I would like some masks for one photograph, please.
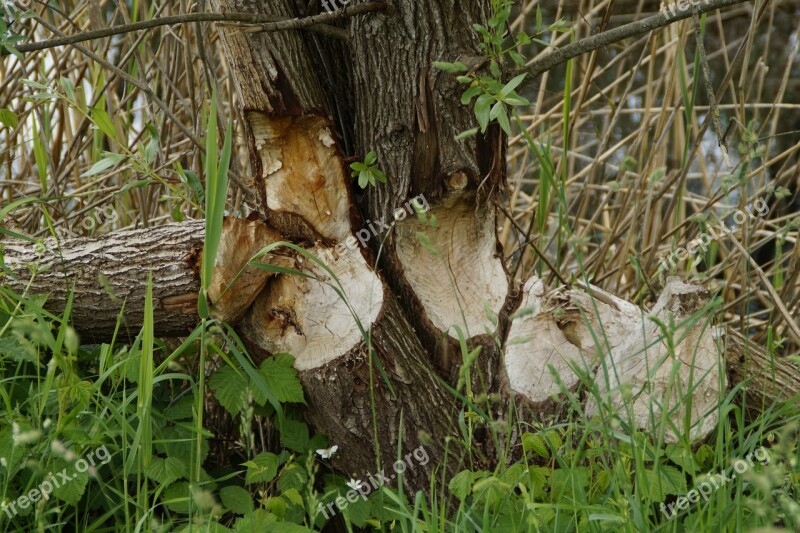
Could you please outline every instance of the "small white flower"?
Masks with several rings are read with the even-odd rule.
[[[360,480],[353,479],[351,478],[346,484],[348,485],[347,486],[354,490],[358,491],[362,483]]]
[[[338,445],[335,445],[327,449],[317,449],[316,452],[320,457],[324,459],[328,459],[334,455],[338,449]]]
[[[8,465],[7,459],[4,457],[0,457],[0,465],[4,466],[2,467],[7,467]]]
[[[12,434],[13,442],[15,446],[34,442],[38,440],[42,433],[40,430],[24,431],[26,432],[21,431],[20,427],[15,421],[12,425]]]
[[[65,460],[71,462],[78,458],[76,454],[72,451],[67,448],[58,440],[51,441],[51,450],[58,455],[62,456]]]
[[[46,418],[43,423],[43,427],[44,429],[48,429],[49,428],[51,424],[51,420],[50,418]]]

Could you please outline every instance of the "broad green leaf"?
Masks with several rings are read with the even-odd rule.
[[[248,382],[245,377],[236,372],[233,368],[226,366],[217,370],[211,377],[209,384],[210,388],[214,391],[214,395],[218,402],[232,415],[237,416],[247,401],[247,388]]]
[[[472,485],[474,478],[473,472],[466,470],[455,475],[449,482],[448,486],[452,494],[460,500],[464,500],[472,491]]]
[[[280,492],[284,492],[290,489],[302,490],[306,485],[308,480],[308,476],[305,469],[295,464],[291,464],[284,468],[281,473],[278,480],[278,488]]]
[[[220,490],[220,498],[223,505],[235,513],[243,515],[253,511],[254,507],[253,502],[253,498],[250,492],[243,488],[235,485],[225,487]]]
[[[291,450],[302,453],[308,449],[309,437],[309,431],[307,426],[303,421],[289,420],[286,419],[280,433],[281,441],[285,447]]]
[[[305,403],[302,386],[296,371],[293,366],[294,361],[294,357],[288,354],[278,354],[265,360],[259,368],[259,372],[264,378],[268,387],[280,402]]]
[[[511,135],[511,130],[505,106],[502,106],[499,113],[498,112],[497,120],[502,129],[507,135]]]
[[[89,477],[87,472],[78,472],[75,467],[75,463],[68,463],[58,460],[52,470],[52,478],[49,478],[52,483],[54,488],[53,493],[56,498],[71,505],[76,505],[81,499],[86,489],[88,483]],[[69,479],[65,481],[64,474]]]
[[[247,467],[245,483],[250,484],[262,482],[269,482],[276,476],[279,464],[279,460],[276,455],[268,452],[263,452],[254,457],[251,461],[248,461],[242,465]]]
[[[8,109],[0,109],[0,123],[4,124],[10,128],[16,128],[18,124],[18,119],[15,113]]]
[[[159,457],[153,457],[151,464],[146,473],[149,478],[164,486],[169,485],[178,479],[186,477],[188,473],[186,464],[181,460],[175,457],[167,457],[166,459]]]
[[[524,65],[526,61],[524,57],[520,54],[514,50],[509,50],[509,56],[515,64],[519,66],[523,66]]]
[[[179,481],[172,484],[165,489],[161,496],[161,501],[171,510],[177,513],[188,514],[190,509],[190,500],[192,496],[190,487],[188,483],[184,481]]]
[[[479,96],[476,102],[474,110],[475,115],[480,127],[480,131],[483,133],[485,132],[490,120],[489,116],[492,102],[493,100],[492,95],[484,94]]]
[[[550,455],[549,450],[542,436],[529,433],[524,433],[522,436],[523,451],[531,451],[543,458],[547,459]]]
[[[648,469],[644,471],[644,481],[646,486],[641,488],[649,497],[652,501],[663,501],[669,495],[681,495],[687,492],[686,480],[684,474],[674,467],[667,465],[658,465],[657,470]]]
[[[517,76],[507,83],[504,87],[501,92],[501,96],[507,96],[519,86],[527,75],[528,74],[524,73]]]
[[[258,509],[238,519],[235,524],[234,531],[242,533],[251,533],[272,531],[277,522],[277,518],[263,509]]]
[[[462,105],[467,105],[474,97],[481,93],[482,89],[478,84],[469,88],[462,94],[461,101]]]

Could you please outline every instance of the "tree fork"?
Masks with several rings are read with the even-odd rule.
[[[240,33],[221,28],[220,33],[244,113],[253,170],[252,187],[258,200],[252,208],[291,241],[308,246],[311,252],[330,259],[337,280],[305,258],[298,257],[297,268],[325,281],[321,283],[298,277],[280,276],[270,280],[240,324],[243,337],[254,352],[263,356],[280,352],[293,353],[311,406],[306,414],[314,427],[327,433],[339,448],[339,466],[359,476],[375,466],[376,447],[383,465],[395,460],[402,422],[404,426],[403,447],[408,452],[425,440],[434,466],[442,463],[446,436],[455,434],[455,401],[437,379],[431,360],[385,282],[372,270],[370,254],[358,250],[343,252],[343,244],[354,241],[353,228],[361,222],[350,193],[350,185],[340,143],[347,133],[336,131],[307,39],[296,33]],[[289,17],[296,6],[288,0],[264,3],[240,0],[217,1],[220,10]],[[430,472],[423,468],[404,477],[408,488],[416,490],[428,486]],[[444,471],[452,473],[460,461],[457,449]],[[331,288],[341,282],[340,293]]]

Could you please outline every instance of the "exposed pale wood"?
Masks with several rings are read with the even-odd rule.
[[[487,68],[470,60],[480,55],[473,23],[485,24],[492,12],[489,0],[445,0],[440,2],[416,1],[394,3],[387,13],[353,19],[351,29],[354,118],[343,123],[353,125],[357,157],[371,150],[377,151],[379,165],[389,178],[388,184],[367,188],[363,204],[366,218],[380,220],[391,216],[392,211],[413,197],[423,194],[440,223],[438,228],[424,228],[414,221],[404,221],[387,242],[370,241],[370,245],[379,255],[389,283],[442,375],[454,386],[462,376],[462,353],[453,326],[459,326],[465,334],[467,351],[481,350],[470,372],[474,393],[495,392],[500,351],[494,338],[503,334],[506,307],[510,306],[509,290],[495,235],[495,205],[489,200],[501,189],[505,179],[505,137],[496,125],[472,139],[456,140],[456,135],[476,125],[470,106],[462,105],[459,97],[464,89],[452,76],[435,69],[432,62],[462,60],[477,68]],[[422,229],[442,255],[434,258],[421,246],[416,233]],[[488,318],[484,303],[488,303],[489,315],[497,315],[496,325]]]
[[[595,381],[601,400],[607,408],[599,408],[595,397],[589,396],[586,407],[587,415],[616,416],[656,435],[663,433],[665,441],[676,442],[679,435],[688,433],[692,441],[702,440],[715,428],[719,417],[717,406],[726,388],[723,357],[721,351],[714,338],[714,327],[702,312],[709,299],[708,290],[676,278],[669,278],[663,291],[649,315],[657,318],[668,328],[676,327],[675,331],[668,335],[651,319],[643,315],[640,322],[620,345],[613,349],[605,364],[598,369]],[[661,420],[667,418],[671,423],[661,424]]]
[[[270,225],[288,238],[312,242],[320,240],[327,244],[335,244],[350,235],[350,194],[330,115],[318,78],[312,52],[298,32],[284,32],[279,34],[242,32],[234,28],[223,28],[220,34],[239,94],[244,113],[253,172],[251,184],[258,200],[255,211],[265,216]],[[239,12],[286,17],[295,15],[295,8],[290,0],[259,2],[251,0],[218,0],[217,5],[221,12]]]
[[[336,132],[332,124],[352,123],[352,116],[340,116],[332,122],[320,79],[330,71],[318,61],[328,55],[318,41],[295,34],[241,34],[227,27],[220,31],[246,121],[253,174],[252,184],[257,200],[253,208],[290,241],[309,246],[328,261],[341,278],[354,309],[371,335],[375,358],[367,359],[363,339],[349,312],[332,290],[321,283],[282,274],[270,280],[241,323],[242,338],[261,357],[283,350],[295,355],[310,404],[306,414],[317,430],[326,433],[339,448],[339,464],[360,474],[375,464],[374,432],[381,448],[380,457],[385,464],[394,461],[403,412],[404,447],[409,451],[419,446],[418,430],[434,435],[430,465],[406,477],[407,487],[417,489],[428,485],[433,466],[441,464],[445,436],[453,433],[454,420],[447,407],[455,402],[438,381],[429,356],[389,290],[359,250],[329,253],[331,248],[353,236],[349,173],[338,143],[348,132]],[[258,2],[250,0],[219,0],[219,9],[282,16],[304,8],[289,0]],[[378,425],[373,428],[368,372],[371,362],[383,365],[398,396],[391,398],[380,374],[372,368]],[[350,101],[345,86],[331,100]],[[444,470],[452,472],[460,457],[455,453]],[[390,220],[391,210],[372,220]],[[359,147],[361,157],[371,148]],[[335,63],[349,63],[348,57]]]
[[[262,357],[277,353],[290,353],[296,357],[295,365],[303,382],[308,402],[307,416],[317,430],[325,433],[339,448],[334,464],[358,479],[375,469],[375,430],[384,463],[393,462],[401,429],[406,448],[412,449],[424,443],[431,457],[443,457],[445,437],[455,435],[454,400],[443,388],[431,380],[434,372],[425,352],[384,283],[368,266],[360,252],[353,250],[337,256],[315,247],[312,253],[333,258],[329,265],[339,282],[315,262],[304,259],[293,266],[315,279],[294,275],[281,275],[270,281],[241,323],[242,335],[251,345],[251,350]],[[434,473],[432,463],[406,471],[406,483],[418,488],[427,484]],[[394,394],[386,385],[376,364],[386,369]],[[373,427],[373,400],[379,427]],[[369,345],[374,351],[374,358],[369,357]]]
[[[492,337],[498,332],[490,317],[501,315],[508,296],[508,284],[507,275],[497,251],[494,210],[486,206],[477,206],[472,195],[461,198],[451,194],[423,216],[424,222],[415,216],[397,222],[395,232],[396,262],[391,269],[391,278],[400,291],[407,306],[412,307],[415,320],[420,326],[419,333],[429,346],[437,346],[435,357],[438,365],[450,379],[456,378],[461,360],[461,352],[458,343],[458,330],[468,339],[475,338],[484,345],[483,360],[480,366],[486,380],[491,380],[496,371],[496,357]]]
[[[341,242],[352,233],[349,217],[350,197],[341,159],[333,137],[329,120],[316,115],[297,117],[275,118],[260,112],[250,111],[247,115],[257,151],[260,157],[266,210],[271,224],[281,229],[284,234],[311,241],[322,240],[330,244]]]
[[[593,373],[602,358],[626,339],[639,322],[640,312],[639,308],[593,287],[592,294],[580,290],[563,288],[547,292],[540,278],[534,277],[525,282],[521,304],[512,322],[506,342],[504,365],[505,382],[510,393],[529,409],[530,414],[543,420],[556,414],[562,405],[557,399],[563,387],[573,391],[581,380],[572,367],[577,367],[584,375]],[[552,371],[558,375],[558,379],[553,378]]]
[[[149,272],[153,274],[154,324],[156,335],[177,336],[188,334],[198,323],[197,298],[200,288],[199,274],[205,230],[203,220],[163,225],[152,228],[114,232],[100,237],[71,239],[60,242],[48,237],[42,247],[13,240],[4,241],[5,264],[10,273],[0,276],[0,282],[18,292],[47,297],[47,309],[58,314],[64,311],[69,293],[74,291],[71,323],[84,337],[84,342],[107,340],[113,335],[120,312],[124,309],[121,334],[136,336],[143,322],[144,297]],[[261,222],[227,218],[224,222],[218,254],[209,294],[213,316],[233,322],[240,316],[262,289],[269,273],[251,267],[246,268],[229,289],[225,290],[251,257],[263,247],[280,239],[280,235]],[[264,260],[279,260],[270,256]]]
[[[208,299],[212,303],[211,314],[217,319],[233,323],[239,319],[258,295],[271,274],[265,270],[247,265],[251,258],[267,245],[282,240],[282,236],[276,231],[259,221],[246,221],[229,217],[225,219],[211,283],[208,289]],[[287,260],[279,260],[281,256],[273,255],[261,258],[261,262],[270,261],[280,264],[287,264]]]
[[[495,315],[500,313],[508,294],[508,282],[501,258],[497,256],[494,212],[484,207],[479,207],[465,199],[449,197],[446,201],[432,209],[425,218],[429,221],[436,220],[434,225],[426,224],[416,217],[410,217],[397,223],[396,236],[396,248],[401,272],[409,286],[413,287],[425,317],[437,331],[447,332],[453,339],[458,339],[454,326],[458,326],[468,337],[494,332],[494,328],[487,317],[487,308]],[[417,235],[424,234],[427,238],[422,238]]]
[[[336,257],[326,253],[324,249],[314,248],[309,251],[316,255],[335,257],[328,265],[335,275],[338,282],[318,264],[303,257],[297,257],[295,267],[314,278],[291,275],[280,276],[269,284],[268,290],[262,292],[242,324],[244,334],[266,351],[272,353],[289,352],[296,358],[295,366],[299,371],[317,368],[355,349],[363,340],[356,320],[357,316],[365,332],[373,325],[384,303],[384,289],[381,280],[368,266],[361,254],[355,251]],[[340,290],[347,299],[342,298],[336,289]]]

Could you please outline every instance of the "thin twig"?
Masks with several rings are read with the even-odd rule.
[[[712,123],[718,139],[718,144],[722,151],[723,157],[726,164],[729,169],[733,168],[728,154],[728,150],[725,138],[727,132],[723,134],[721,125],[719,108],[717,103],[712,85],[709,66],[704,44],[699,15],[695,7],[692,15],[696,43],[699,55],[701,68],[705,82],[705,87],[711,111]]]
[[[16,49],[21,53],[25,53],[69,45],[102,38],[164,26],[200,22],[229,22],[247,26],[249,31],[263,31],[270,32],[302,29],[319,30],[328,35],[341,36],[341,28],[323,27],[325,23],[336,21],[366,13],[386,10],[388,4],[383,0],[375,0],[371,2],[351,6],[329,13],[325,13],[303,18],[282,18],[269,15],[246,13],[189,13],[152,19],[135,23],[125,24],[48,40],[17,45]],[[0,51],[0,55],[8,55],[8,51]]]
[[[692,16],[690,10],[676,12],[675,16],[670,17],[660,14],[593,35],[552,51],[540,59],[532,62],[520,69],[515,73],[528,72],[527,82],[534,80],[547,71],[573,58],[631,37],[638,36],[686,18]],[[697,6],[698,13],[703,13],[743,3],[748,0],[711,0],[707,3]]]

